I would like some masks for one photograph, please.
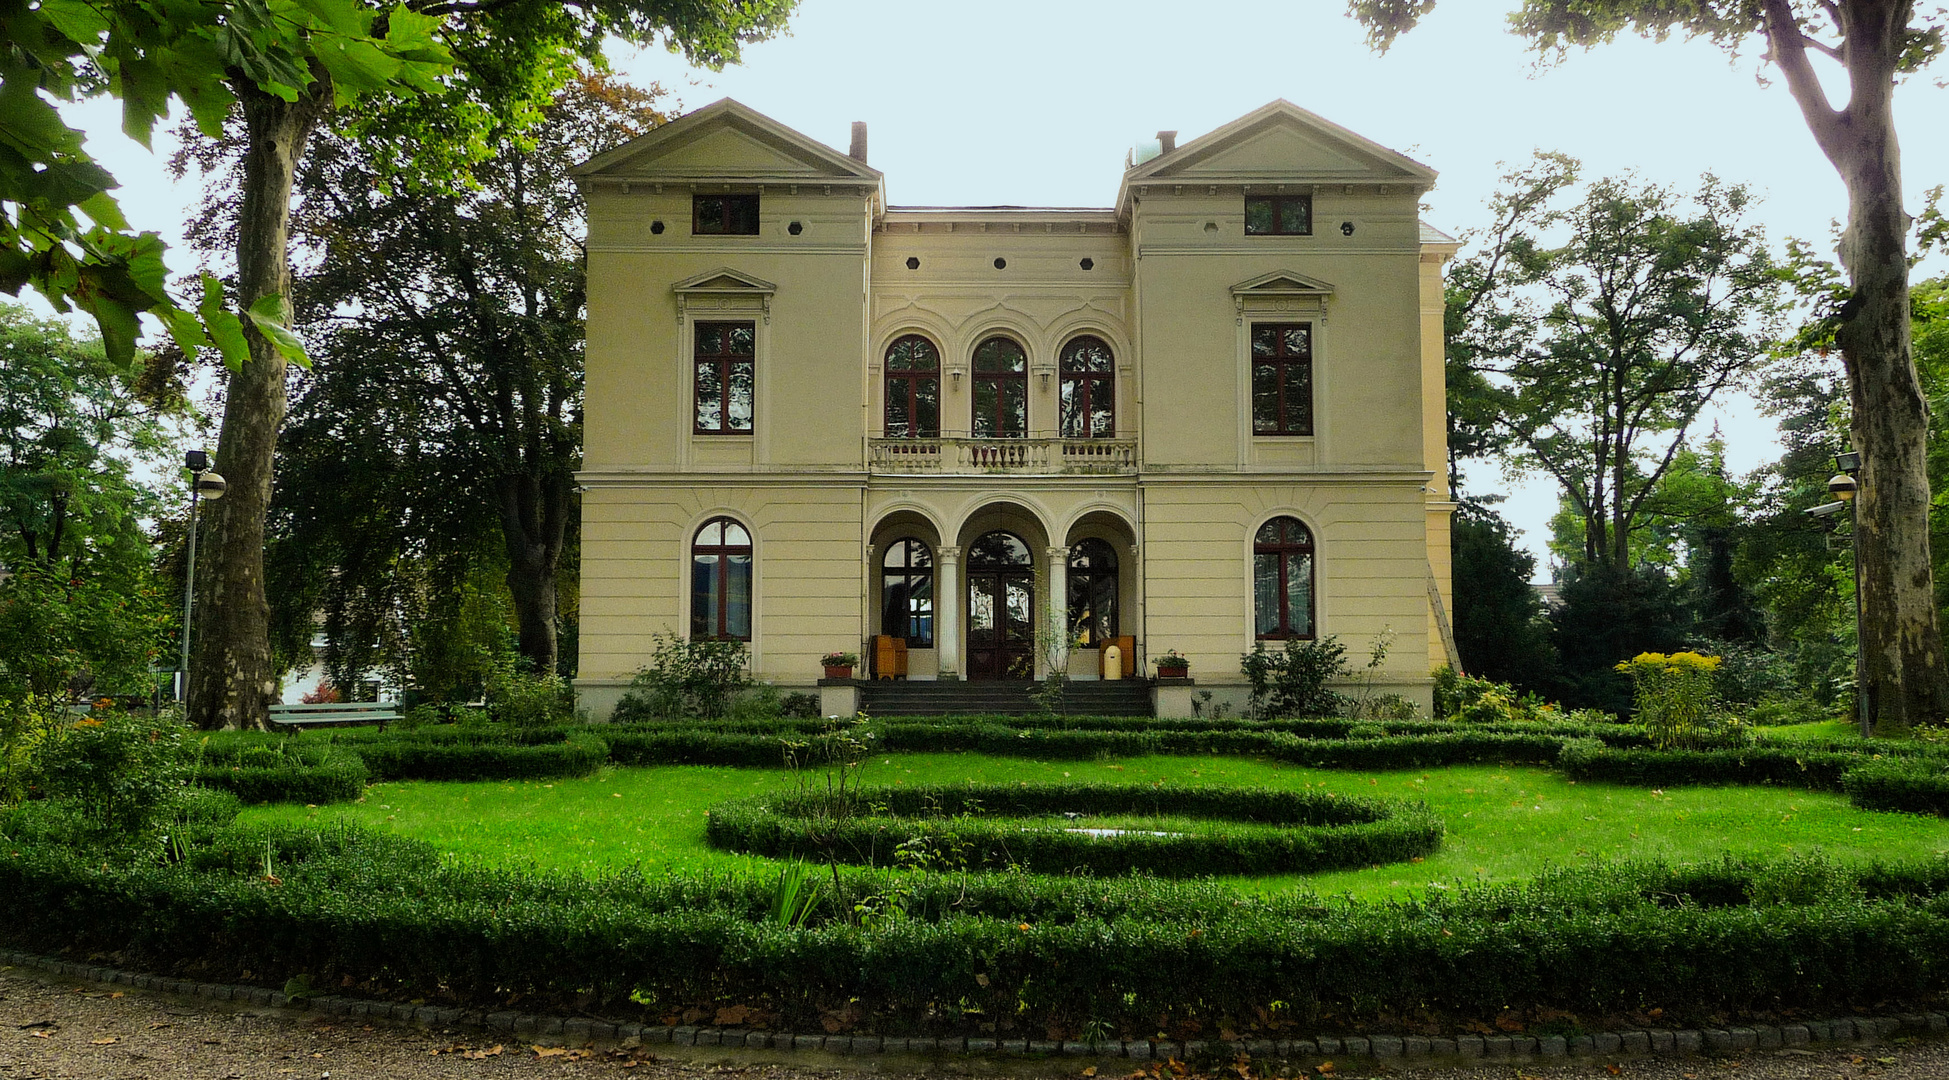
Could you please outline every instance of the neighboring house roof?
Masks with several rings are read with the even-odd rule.
[[[1422,244],[1450,244],[1459,246],[1461,242],[1456,238],[1431,225],[1424,220],[1419,222],[1419,239]]]

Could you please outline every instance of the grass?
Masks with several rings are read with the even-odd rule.
[[[1529,878],[1545,866],[1624,857],[1695,861],[1733,855],[1776,856],[1819,850],[1843,862],[1949,855],[1949,820],[1856,810],[1841,795],[1756,787],[1653,790],[1572,781],[1536,766],[1476,766],[1380,773],[1311,770],[1237,757],[1153,757],[1111,761],[1046,763],[958,754],[876,755],[865,767],[866,784],[1049,781],[1253,785],[1423,799],[1445,818],[1449,834],[1442,851],[1422,861],[1316,875],[1232,879],[1238,887],[1255,891],[1308,887],[1323,893],[1375,898],[1471,882]],[[790,788],[794,780],[784,769],[670,766],[606,769],[592,777],[549,781],[460,783],[398,782],[372,785],[361,803],[317,808],[283,805],[247,809],[243,821],[320,823],[338,817],[428,841],[457,858],[580,871],[629,866],[774,872],[770,860],[720,853],[703,842],[704,812],[730,796]]]

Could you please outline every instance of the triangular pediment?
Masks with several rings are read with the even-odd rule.
[[[1308,183],[1394,183],[1433,185],[1435,170],[1281,99],[1126,172],[1125,184],[1141,181],[1241,184]]]
[[[879,185],[883,174],[858,161],[728,98],[680,117],[573,169],[578,177],[677,182],[699,181],[819,183],[841,181]]]
[[[724,266],[674,283],[672,287],[676,293],[733,293],[770,294],[776,291],[777,285]]]
[[[1237,296],[1330,296],[1334,291],[1334,285],[1310,276],[1280,269],[1236,284],[1229,290]]]

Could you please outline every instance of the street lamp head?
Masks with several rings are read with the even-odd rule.
[[[1854,451],[1846,451],[1835,454],[1836,467],[1839,471],[1852,474],[1861,470],[1861,455]]]
[[[215,500],[221,498],[227,489],[227,483],[222,476],[213,472],[203,472],[198,476],[194,486],[195,493],[206,501]]]
[[[1859,486],[1858,482],[1851,476],[1841,473],[1830,477],[1827,486],[1828,491],[1836,498],[1844,502],[1852,500],[1857,493]]]
[[[208,470],[210,463],[210,458],[206,451],[199,449],[192,449],[185,452],[185,466],[193,472],[202,472]]]
[[[1813,518],[1825,518],[1839,513],[1847,508],[1848,503],[1836,501],[1811,508],[1804,512]]]

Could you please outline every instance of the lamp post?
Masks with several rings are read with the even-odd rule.
[[[1853,545],[1854,608],[1857,649],[1855,668],[1857,718],[1862,736],[1869,737],[1873,732],[1872,700],[1865,676],[1865,659],[1862,632],[1863,599],[1861,593],[1861,558],[1859,549],[1858,506],[1855,500],[1860,486],[1856,476],[1860,469],[1861,459],[1859,452],[1848,451],[1837,454],[1835,458],[1838,473],[1829,479],[1827,486],[1831,495],[1848,506],[1850,517],[1850,538]]]
[[[227,488],[227,483],[222,476],[210,470],[210,456],[203,450],[190,450],[185,453],[185,465],[192,473],[183,620],[181,633],[177,696],[178,702],[186,702],[190,653],[190,636],[195,580],[197,529],[197,511],[199,499],[220,499]]]

